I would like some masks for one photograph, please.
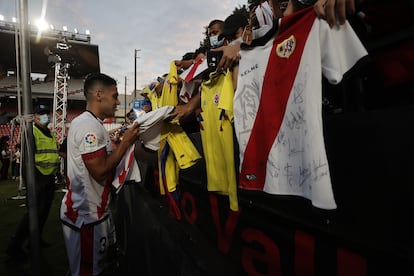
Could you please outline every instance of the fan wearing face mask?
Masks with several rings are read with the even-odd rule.
[[[248,28],[248,20],[244,15],[240,14],[232,14],[226,18],[223,24],[223,29],[222,33],[218,37],[219,41],[220,40],[224,39],[224,45],[230,45],[241,44],[247,40],[247,35],[246,31]]]
[[[249,41],[250,28],[247,19],[244,15],[240,14],[232,14],[226,18],[223,25],[223,29],[222,33],[218,37],[219,40],[224,39],[224,45],[239,45],[248,41]],[[236,90],[237,80],[238,68],[238,64],[234,64],[231,69],[233,76],[233,86]]]
[[[268,1],[262,3],[251,9],[249,23],[251,34],[249,37],[251,39],[245,43],[249,45],[256,39],[254,45],[260,44],[262,45],[266,43],[269,39],[273,38],[278,29],[279,19],[283,16],[282,14],[287,6],[288,1],[281,1],[277,7],[277,10],[274,10],[271,6]]]
[[[215,19],[210,22],[207,28],[207,34],[209,38],[211,48],[215,48],[219,47],[223,45],[224,39],[219,39],[219,35],[222,33],[223,29],[223,21],[221,20]]]
[[[199,84],[194,86],[192,89],[195,90],[191,94],[190,98],[186,104],[178,105],[175,109],[172,115],[174,119],[179,119],[187,116],[193,112],[200,107],[200,102],[201,96],[198,90]],[[213,19],[209,24],[207,28],[207,35],[209,39],[211,50],[222,46],[224,42],[224,38],[219,37],[223,30],[223,21],[218,19]],[[185,69],[189,68],[196,61],[194,60],[185,61],[176,61],[176,65],[180,68]]]

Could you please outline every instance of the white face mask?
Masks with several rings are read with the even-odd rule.
[[[243,38],[246,30],[246,26],[243,30],[243,31],[242,35],[238,38],[230,42],[228,45],[242,44],[244,42]]]
[[[254,40],[258,38],[262,37],[273,27],[270,25],[264,25],[259,28],[252,30],[252,40]]]
[[[222,46],[224,41],[224,37],[222,40],[218,40],[218,35],[213,36],[209,37],[210,43],[210,45],[214,48]]]
[[[258,21],[259,25],[259,27],[253,30],[252,31],[252,40],[257,39],[264,36],[268,31],[272,29],[273,25],[273,18],[274,18],[272,6],[266,1],[257,7],[255,11],[256,17]]]
[[[50,118],[48,114],[42,114],[44,115],[40,115],[39,120],[41,124],[46,126],[50,121]]]

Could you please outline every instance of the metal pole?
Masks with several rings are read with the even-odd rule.
[[[125,112],[125,122],[127,122],[127,98],[126,94],[127,90],[127,78],[125,75],[125,89],[124,94],[125,92],[124,96]]]
[[[21,147],[21,143],[22,135],[21,137],[22,116],[21,101],[22,101],[21,97],[20,68],[20,63],[19,54],[20,50],[19,43],[19,30],[17,22],[16,22],[14,26],[15,28],[15,44],[16,66],[16,82],[17,97],[18,115],[17,117],[20,123],[20,127],[18,135],[17,143],[20,144],[20,149]],[[18,193],[17,197],[18,199],[22,197],[21,192],[23,186],[22,171],[22,167],[20,163],[19,170],[19,178]],[[15,2],[16,14],[16,18],[18,18],[18,11],[19,13],[18,5],[18,1]],[[20,153],[20,160],[22,160],[21,156],[22,156]]]
[[[137,87],[136,89],[137,83],[137,57],[138,59],[137,54],[137,52],[142,50],[140,49],[135,49],[134,52],[134,62],[135,66],[134,75],[134,100],[136,100],[136,95]]]
[[[23,113],[24,119],[22,120],[24,125],[26,141],[24,150],[26,150],[24,163],[25,169],[25,180],[27,184],[29,223],[31,248],[31,264],[33,275],[40,275],[41,258],[40,245],[40,239],[38,224],[38,216],[36,192],[36,184],[33,175],[35,175],[34,158],[34,142],[32,121],[28,119],[32,116],[31,77],[31,65],[30,44],[30,40],[28,20],[28,0],[19,0],[20,28],[21,35],[20,44],[20,53],[22,65],[21,68],[22,91]]]
[[[15,38],[16,58],[16,74],[17,90],[18,110],[18,117],[20,121],[22,112],[21,107],[21,92],[20,75],[20,71],[19,46],[19,34],[18,25],[16,22],[15,27]],[[18,12],[18,5],[16,0],[16,13],[19,13]],[[20,142],[20,133],[19,135],[19,144]],[[18,18],[18,15],[16,14],[16,18]]]
[[[134,72],[134,101],[136,98],[136,84],[137,80],[136,82],[137,76],[136,77],[137,73],[137,49],[135,49],[134,52],[134,62],[135,66],[134,69],[135,67]]]

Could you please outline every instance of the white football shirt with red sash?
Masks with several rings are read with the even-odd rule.
[[[135,143],[129,147],[127,151],[116,168],[114,179],[111,184],[115,187],[117,194],[121,190],[125,181],[130,181],[139,182],[141,181],[141,177],[138,165],[136,162],[134,153],[135,147]]]
[[[141,143],[147,148],[154,150],[158,150],[159,148],[161,129],[163,121],[169,117],[174,108],[173,106],[164,106],[160,108],[146,113],[140,113],[134,122],[138,123]],[[116,189],[117,194],[123,186],[125,181],[141,182],[141,176],[138,165],[136,162],[134,153],[135,147],[135,143],[129,147],[129,148],[116,168],[115,176],[112,184]]]
[[[239,71],[237,81],[237,88],[233,99],[234,125],[236,135],[239,146],[240,158],[240,164],[242,164],[245,150],[250,136],[257,113],[259,107],[263,83],[263,77],[265,74],[269,57],[273,44],[273,37],[264,46],[257,46],[251,49],[243,50],[240,51]]]
[[[182,85],[182,87],[179,94],[180,99],[185,103],[188,103],[190,99],[191,99],[195,88],[196,88],[196,83],[195,85],[194,80],[197,78],[208,69],[207,60],[208,59],[199,59],[186,70],[182,73],[180,74],[180,78],[183,80]]]
[[[339,83],[345,73],[355,65],[367,52],[348,23],[340,27],[331,29],[325,21],[317,19],[312,6],[282,19],[278,35],[274,39],[263,81],[262,87],[258,96],[260,100],[257,108],[248,101],[243,104],[251,109],[246,116],[254,117],[252,126],[245,121],[245,130],[235,128],[238,136],[243,132],[245,144],[240,143],[240,151],[243,158],[241,162],[240,187],[245,189],[260,190],[273,194],[297,195],[310,199],[315,207],[326,209],[335,209],[336,205],[332,190],[329,168],[325,150],[322,125],[322,74],[333,84]],[[235,117],[241,114],[243,109],[235,97]],[[239,74],[244,74],[243,69],[239,68]],[[237,97],[243,97],[242,92]]]
[[[98,183],[89,173],[83,160],[91,159],[101,155],[109,155],[112,151],[112,144],[108,132],[103,125],[102,121],[90,112],[86,111],[73,120],[68,134],[67,145],[67,181],[68,191],[63,198],[60,211],[60,219],[66,223],[79,228],[84,224],[90,224],[105,219],[109,213],[108,208],[111,199],[110,188],[112,181],[112,177],[108,177],[104,182]]]

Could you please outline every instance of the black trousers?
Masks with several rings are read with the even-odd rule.
[[[2,159],[1,174],[0,179],[2,179],[7,180],[8,178],[8,173],[10,165],[10,159],[8,158],[4,159]]]
[[[35,176],[36,187],[37,205],[38,223],[40,239],[41,238],[43,229],[49,213],[54,196],[55,188],[55,175],[44,175],[36,169]],[[14,237],[14,241],[17,246],[22,246],[29,237],[30,234],[29,229],[29,215],[28,210],[23,216],[19,224]],[[26,202],[27,205],[27,199]]]

